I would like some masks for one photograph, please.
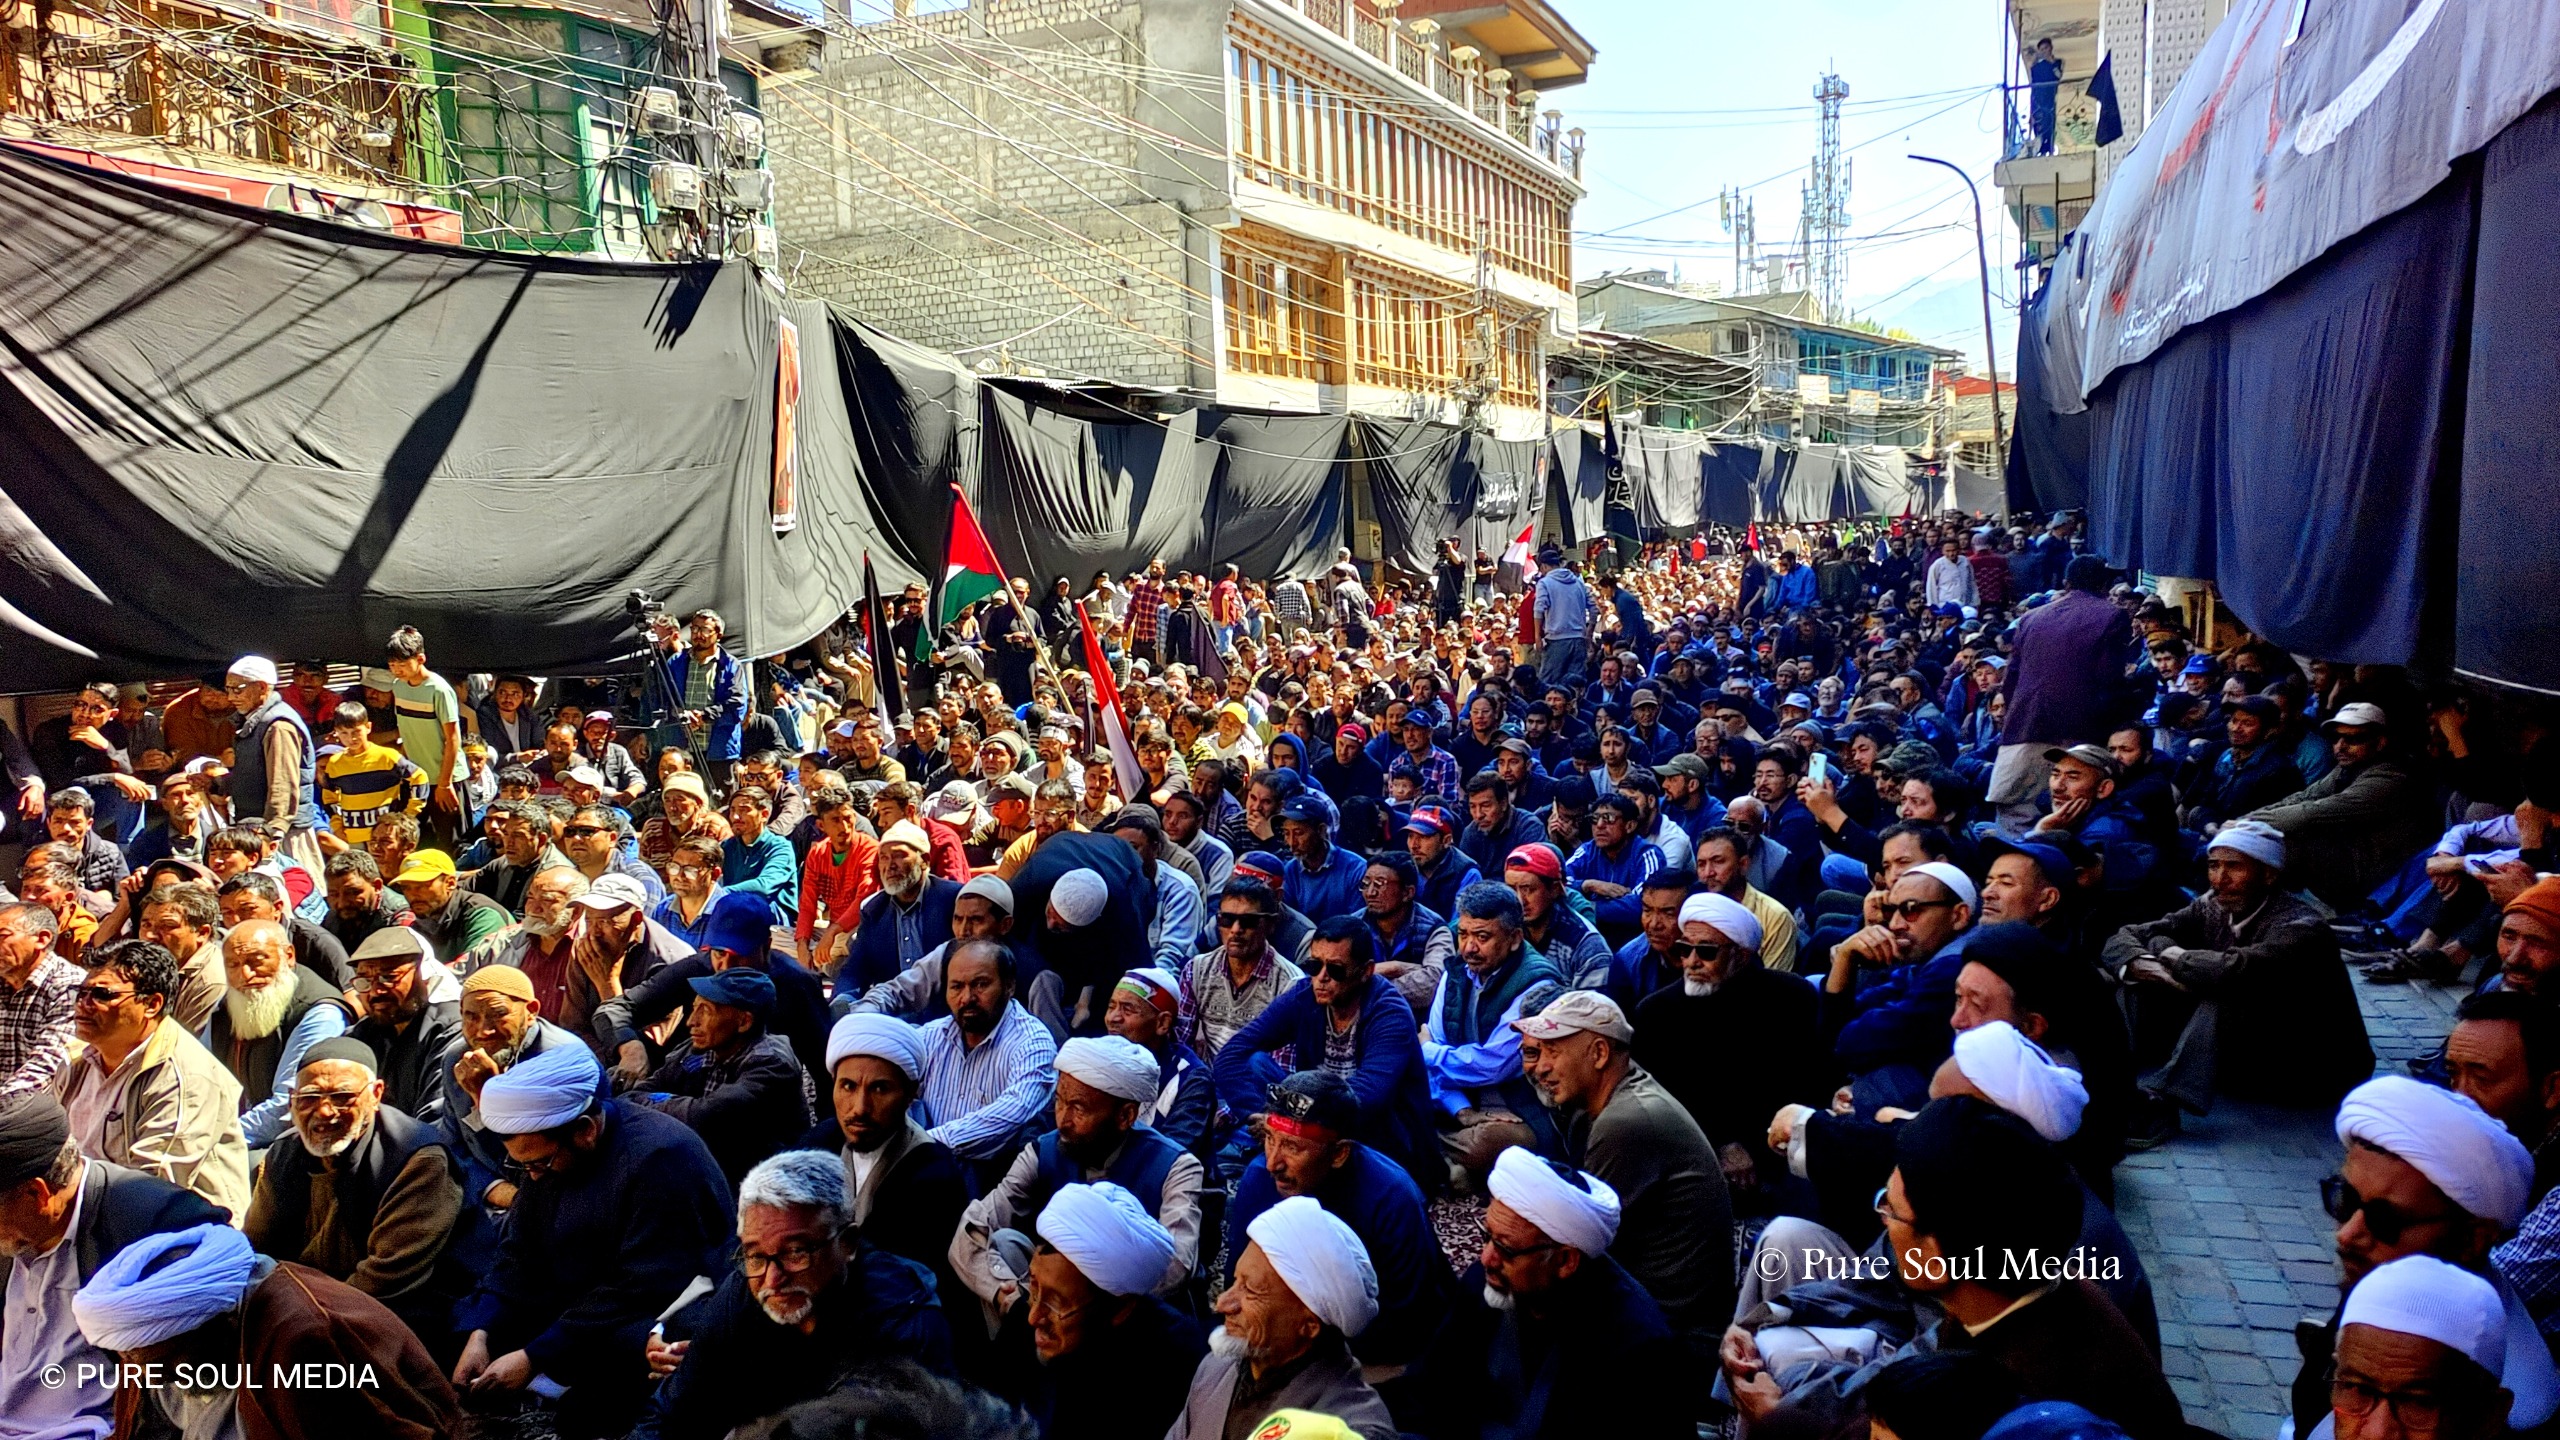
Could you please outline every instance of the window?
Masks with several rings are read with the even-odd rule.
[[[1224,245],[1224,295],[1228,365],[1241,373],[1332,383],[1339,382],[1340,348],[1336,338],[1342,298],[1315,255],[1279,248],[1261,249],[1240,233]]]

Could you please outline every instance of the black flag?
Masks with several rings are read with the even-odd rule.
[[[862,618],[869,658],[875,671],[875,710],[880,714],[884,743],[894,746],[897,718],[906,708],[888,611],[879,590],[871,559],[865,554],[864,591]]]
[[[2121,138],[2123,131],[2119,106],[2111,71],[2112,57],[2110,52],[2100,63],[2087,82],[2086,94],[2098,107],[2094,136],[2095,144],[2102,146]]]

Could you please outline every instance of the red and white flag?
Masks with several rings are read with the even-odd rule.
[[[1539,517],[1532,513],[1519,533],[1506,548],[1498,560],[1496,574],[1496,588],[1503,593],[1517,593],[1525,587],[1532,570],[1532,548]]]
[[[1082,601],[1075,603],[1082,636],[1084,662],[1091,682],[1092,704],[1099,729],[1113,759],[1122,798],[1130,801],[1145,792],[1145,777],[1133,750],[1130,725],[1106,656]]]

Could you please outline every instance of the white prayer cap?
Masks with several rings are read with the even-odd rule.
[[[1001,914],[1011,916],[1016,908],[1011,886],[1000,877],[990,873],[973,877],[964,884],[954,898],[978,897],[984,899]]]
[[[2379,1266],[2367,1273],[2348,1294],[2338,1322],[2341,1329],[2357,1324],[2433,1340],[2463,1354],[2493,1376],[2504,1373],[2507,1345],[2505,1307],[2496,1289],[2487,1280],[2433,1256],[2415,1253]]]
[[[74,1318],[82,1334],[98,1349],[125,1352],[156,1345],[190,1332],[239,1306],[248,1288],[257,1257],[245,1235],[226,1224],[207,1223],[185,1230],[148,1235],[130,1244],[106,1261],[72,1299]],[[178,1256],[164,1265],[156,1263],[173,1254]]]
[[[1682,904],[1679,916],[1680,924],[1704,923],[1725,937],[1728,942],[1756,952],[1762,944],[1764,932],[1761,922],[1747,907],[1723,895],[1709,892],[1689,896]]]
[[[1487,1182],[1491,1195],[1555,1242],[1593,1256],[1605,1253],[1616,1236],[1621,1214],[1619,1196],[1604,1182],[1586,1172],[1566,1172],[1528,1149],[1517,1145],[1500,1152]]]
[[[233,661],[227,672],[227,677],[273,686],[279,682],[278,668],[272,660],[256,655],[245,655]]]
[[[1088,868],[1078,868],[1062,874],[1054,884],[1049,897],[1049,904],[1070,927],[1081,927],[1092,924],[1101,914],[1108,900],[1108,884],[1098,873]]]
[[[2088,1096],[2080,1075],[2052,1061],[2049,1054],[2006,1021],[1993,1021],[1956,1034],[1953,1053],[1958,1070],[1996,1106],[2026,1121],[2044,1140],[2057,1144],[2077,1132]]]
[[[2282,870],[2285,864],[2286,844],[2283,833],[2262,821],[2243,819],[2226,822],[2207,844],[2208,852],[2219,850],[2229,851],[2260,862],[2273,869]]]
[[[847,1015],[835,1023],[828,1037],[824,1057],[830,1075],[843,1059],[854,1056],[876,1057],[895,1065],[912,1080],[919,1080],[925,1057],[920,1031],[908,1022],[889,1015],[860,1013]]]
[[[582,1117],[597,1101],[602,1078],[601,1065],[584,1044],[553,1044],[484,1083],[479,1110],[486,1127],[502,1135],[533,1133],[566,1125]]]
[[[1932,861],[1906,869],[1904,875],[1924,875],[1938,882],[1950,892],[1954,898],[1970,910],[1978,906],[1978,892],[1972,881],[1960,868],[1946,861]]]
[[[1057,1049],[1057,1070],[1116,1098],[1143,1105],[1155,1100],[1161,1081],[1161,1065],[1153,1054],[1135,1042],[1116,1036],[1070,1038]]]
[[[1108,1182],[1064,1184],[1050,1199],[1036,1220],[1036,1234],[1068,1259],[1098,1289],[1115,1296],[1151,1294],[1164,1279],[1178,1251],[1173,1236],[1127,1189]]]
[[[1379,1281],[1362,1239],[1345,1222],[1325,1210],[1312,1196],[1286,1197],[1255,1218],[1246,1228],[1249,1241],[1259,1246],[1283,1281],[1313,1314],[1348,1337],[1356,1337],[1375,1319],[1379,1306]]]
[[[2469,1097],[2404,1076],[2385,1076],[2368,1081],[2349,1093],[2338,1110],[2335,1130],[2342,1144],[2356,1139],[2409,1163],[2466,1213],[2513,1229],[2529,1209],[2534,1166],[2531,1155],[2510,1132]]]
[[[902,820],[889,827],[880,838],[880,845],[884,847],[895,845],[908,847],[920,853],[930,853],[932,847],[930,838],[924,830],[912,820]]]

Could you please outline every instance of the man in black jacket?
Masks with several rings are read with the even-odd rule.
[[[113,1427],[115,1392],[102,1381],[117,1358],[89,1344],[74,1321],[71,1296],[124,1247],[145,1237],[228,1220],[223,1210],[187,1190],[133,1170],[83,1157],[71,1140],[68,1116],[50,1095],[36,1092],[0,1101],[0,1252],[13,1262],[6,1284],[6,1314],[13,1316],[11,1358],[24,1355],[23,1365],[0,1364],[0,1414],[19,1424],[61,1433]],[[45,1384],[47,1374],[69,1374],[69,1383]]]
[[[776,989],[766,974],[743,968],[731,968],[691,979],[695,1001],[687,1015],[688,1049],[671,1054],[625,1098],[691,1124],[735,1185],[759,1161],[789,1146],[811,1126],[802,1069],[787,1039],[769,1029]]]

